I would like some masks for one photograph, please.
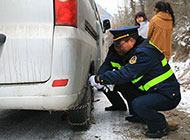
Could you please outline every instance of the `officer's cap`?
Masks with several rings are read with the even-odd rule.
[[[128,27],[123,27],[118,29],[112,30],[109,31],[113,34],[114,38],[113,36],[113,41],[116,42],[120,41],[122,39],[130,37],[134,35],[138,35],[138,30],[136,30],[140,27],[138,26],[126,26]]]

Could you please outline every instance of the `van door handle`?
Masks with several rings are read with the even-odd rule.
[[[1,44],[5,43],[6,40],[6,36],[4,34],[0,34],[0,42]]]

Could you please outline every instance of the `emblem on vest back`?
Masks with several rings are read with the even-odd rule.
[[[136,63],[137,57],[138,56],[133,56],[129,61],[130,64],[132,64]]]

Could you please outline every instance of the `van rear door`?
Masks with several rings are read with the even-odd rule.
[[[5,43],[0,44],[0,84],[21,83],[25,83],[42,82],[46,81],[50,78],[51,74],[52,50],[53,32],[54,26],[54,7],[53,0],[1,0],[0,5],[0,34],[3,34],[7,36]]]

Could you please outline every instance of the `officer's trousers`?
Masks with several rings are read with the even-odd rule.
[[[144,120],[148,126],[149,130],[153,132],[160,130],[164,128],[168,125],[164,115],[157,111],[165,111],[170,110],[176,107],[179,103],[181,98],[179,97],[172,99],[159,93],[149,93],[149,94],[138,97],[133,100],[132,105],[133,108],[136,114]]]
[[[132,101],[137,97],[141,95],[143,95],[143,94],[140,90],[136,89],[132,83],[127,83],[120,85],[116,85],[114,86],[114,90],[107,93],[105,93],[105,94],[110,102],[111,102],[113,106],[120,107],[118,108],[126,107],[125,103],[121,96],[120,96],[118,92],[120,92],[122,95],[126,100],[128,105],[129,113],[132,115],[134,115],[134,112],[132,106]]]
[[[131,115],[135,115],[134,109],[133,109],[132,105],[132,101],[136,98],[140,96],[146,95],[144,94],[146,93],[138,89],[130,82],[123,84],[118,86],[117,89],[117,90],[121,92],[123,96],[127,101],[129,110],[129,112]]]
[[[120,95],[119,96],[118,90],[118,86],[114,86],[113,91],[105,92],[103,92],[106,96],[112,105],[118,108],[126,108],[126,105],[124,101]]]

